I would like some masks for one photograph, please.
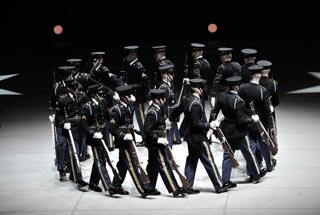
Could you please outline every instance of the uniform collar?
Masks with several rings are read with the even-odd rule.
[[[194,60],[197,60],[204,57],[201,55],[199,56]]]
[[[138,62],[138,58],[137,58],[131,62],[130,63],[129,65],[132,66],[137,60]]]
[[[194,93],[192,94],[199,99],[200,99],[200,96]]]

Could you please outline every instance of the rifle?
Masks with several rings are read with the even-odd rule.
[[[68,130],[69,140],[70,147],[72,154],[72,155],[76,162],[75,164],[77,173],[80,175],[82,175],[81,172],[81,168],[80,163],[76,149],[73,137],[71,130],[72,129],[66,129]],[[68,119],[67,111],[66,113],[66,109],[64,106],[65,118],[66,120],[64,121],[68,122],[67,117]]]
[[[271,122],[270,129],[270,136],[272,140],[276,146],[278,145],[277,142],[277,130],[276,123],[274,115],[271,115],[270,118],[270,124]]]
[[[148,176],[145,171],[141,165],[141,163],[139,159],[138,153],[134,142],[132,139],[131,141],[127,141],[129,144],[132,155],[134,159],[134,162],[137,166],[139,168],[140,174],[142,178],[143,183],[146,184],[150,183],[150,180]],[[128,132],[131,133],[130,130],[129,126],[128,128]]]
[[[112,164],[111,159],[110,161],[109,151],[105,143],[104,139],[100,139],[100,142],[102,146],[103,152],[107,161],[107,162],[111,169],[113,173],[115,178],[118,178],[116,179],[121,180],[121,177],[114,166]],[[100,132],[100,129],[97,121],[96,120],[97,128],[97,132]]]
[[[224,150],[227,154],[231,162],[233,168],[235,168],[239,166],[239,164],[235,157],[234,158],[234,154],[231,147],[228,142],[222,131],[218,126],[216,129],[216,133],[219,139],[222,144],[222,146]]]
[[[52,137],[52,141],[54,152],[54,165],[57,166],[57,156],[58,152],[57,145],[57,137],[56,128],[54,124],[55,123],[51,123]]]
[[[171,162],[172,166],[173,169],[175,170],[179,177],[182,184],[182,187],[185,188],[189,188],[190,186],[190,185],[185,176],[185,175],[182,174],[179,170],[179,166],[176,162],[171,149],[168,145],[169,144],[165,145],[168,155],[169,158]]]
[[[233,168],[235,168],[239,166],[239,164],[235,157],[231,147],[227,140],[222,131],[218,126],[215,130],[215,132],[217,136],[221,143],[224,150],[227,154],[231,162]],[[218,120],[220,123],[224,118],[224,116],[221,116]]]
[[[266,130],[264,126],[261,122],[260,119],[259,121],[255,123],[259,132],[260,135],[264,143],[268,145],[272,155],[276,155],[278,151],[278,149],[276,145],[274,143],[270,137],[268,132]],[[255,106],[254,106],[253,102],[254,101],[250,102],[250,107],[253,114],[256,114],[255,110]]]
[[[57,158],[58,153],[57,144],[57,135],[56,128],[54,123],[55,122],[51,123],[52,137],[52,145],[54,146],[52,146],[54,150],[54,165],[57,166],[58,159]],[[52,71],[53,83],[54,85],[56,81],[55,74],[55,69],[53,67]],[[53,113],[53,110],[51,110],[51,113]]]

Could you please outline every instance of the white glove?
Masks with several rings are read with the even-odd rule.
[[[165,120],[166,128],[167,129],[169,130],[171,127],[171,121],[168,119]]]
[[[259,116],[255,114],[256,115],[252,115],[251,118],[253,121],[254,122],[258,122],[259,120]]]
[[[168,142],[167,138],[161,137],[160,138],[159,137],[157,141],[159,145],[160,144],[167,145],[168,143]]]
[[[210,140],[212,133],[213,135],[213,131],[214,130],[210,129],[209,130],[207,133],[207,138]]]
[[[275,112],[274,111],[274,108],[271,104],[270,107],[271,113]]]
[[[219,121],[215,120],[211,122],[210,123],[210,127],[213,129],[217,129],[215,128],[219,127],[220,123]]]
[[[103,136],[101,132],[95,132],[93,136],[93,138],[98,139],[102,139]]]
[[[149,106],[151,106],[153,102],[151,99],[148,103],[149,103]]]
[[[116,92],[114,92],[113,98],[115,101],[119,101],[120,99],[119,94]]]
[[[49,119],[51,123],[54,123],[55,119],[55,114],[51,114],[53,115],[49,115]]]
[[[137,101],[136,100],[135,96],[131,94],[130,96],[130,100],[133,102]]]
[[[67,130],[71,129],[71,124],[69,123],[64,123],[64,129],[68,129]]]
[[[211,97],[210,102],[212,109],[215,105],[215,97]]]
[[[188,78],[184,78],[183,80],[183,84],[184,83],[188,85],[190,84],[190,79]]]
[[[125,135],[123,139],[126,140],[130,141],[134,139],[133,138],[132,134],[129,133],[125,134]]]

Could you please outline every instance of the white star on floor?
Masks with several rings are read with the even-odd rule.
[[[0,95],[23,95],[20,93],[11,91],[2,89],[0,89]],[[0,76],[0,82],[3,80],[8,79],[17,75],[19,74],[11,74],[9,75],[4,75]]]
[[[302,93],[300,94],[307,93],[320,93],[320,85],[312,87],[310,87],[302,89],[289,92],[287,93],[290,94],[298,94]],[[320,80],[320,73],[314,72],[307,72],[311,75],[315,77]]]

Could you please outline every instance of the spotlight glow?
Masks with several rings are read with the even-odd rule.
[[[57,25],[53,27],[55,28],[53,30],[56,35],[60,35],[63,31],[63,27],[61,25]]]
[[[215,33],[217,30],[217,25],[213,23],[212,23],[208,25],[208,31],[211,33]]]

